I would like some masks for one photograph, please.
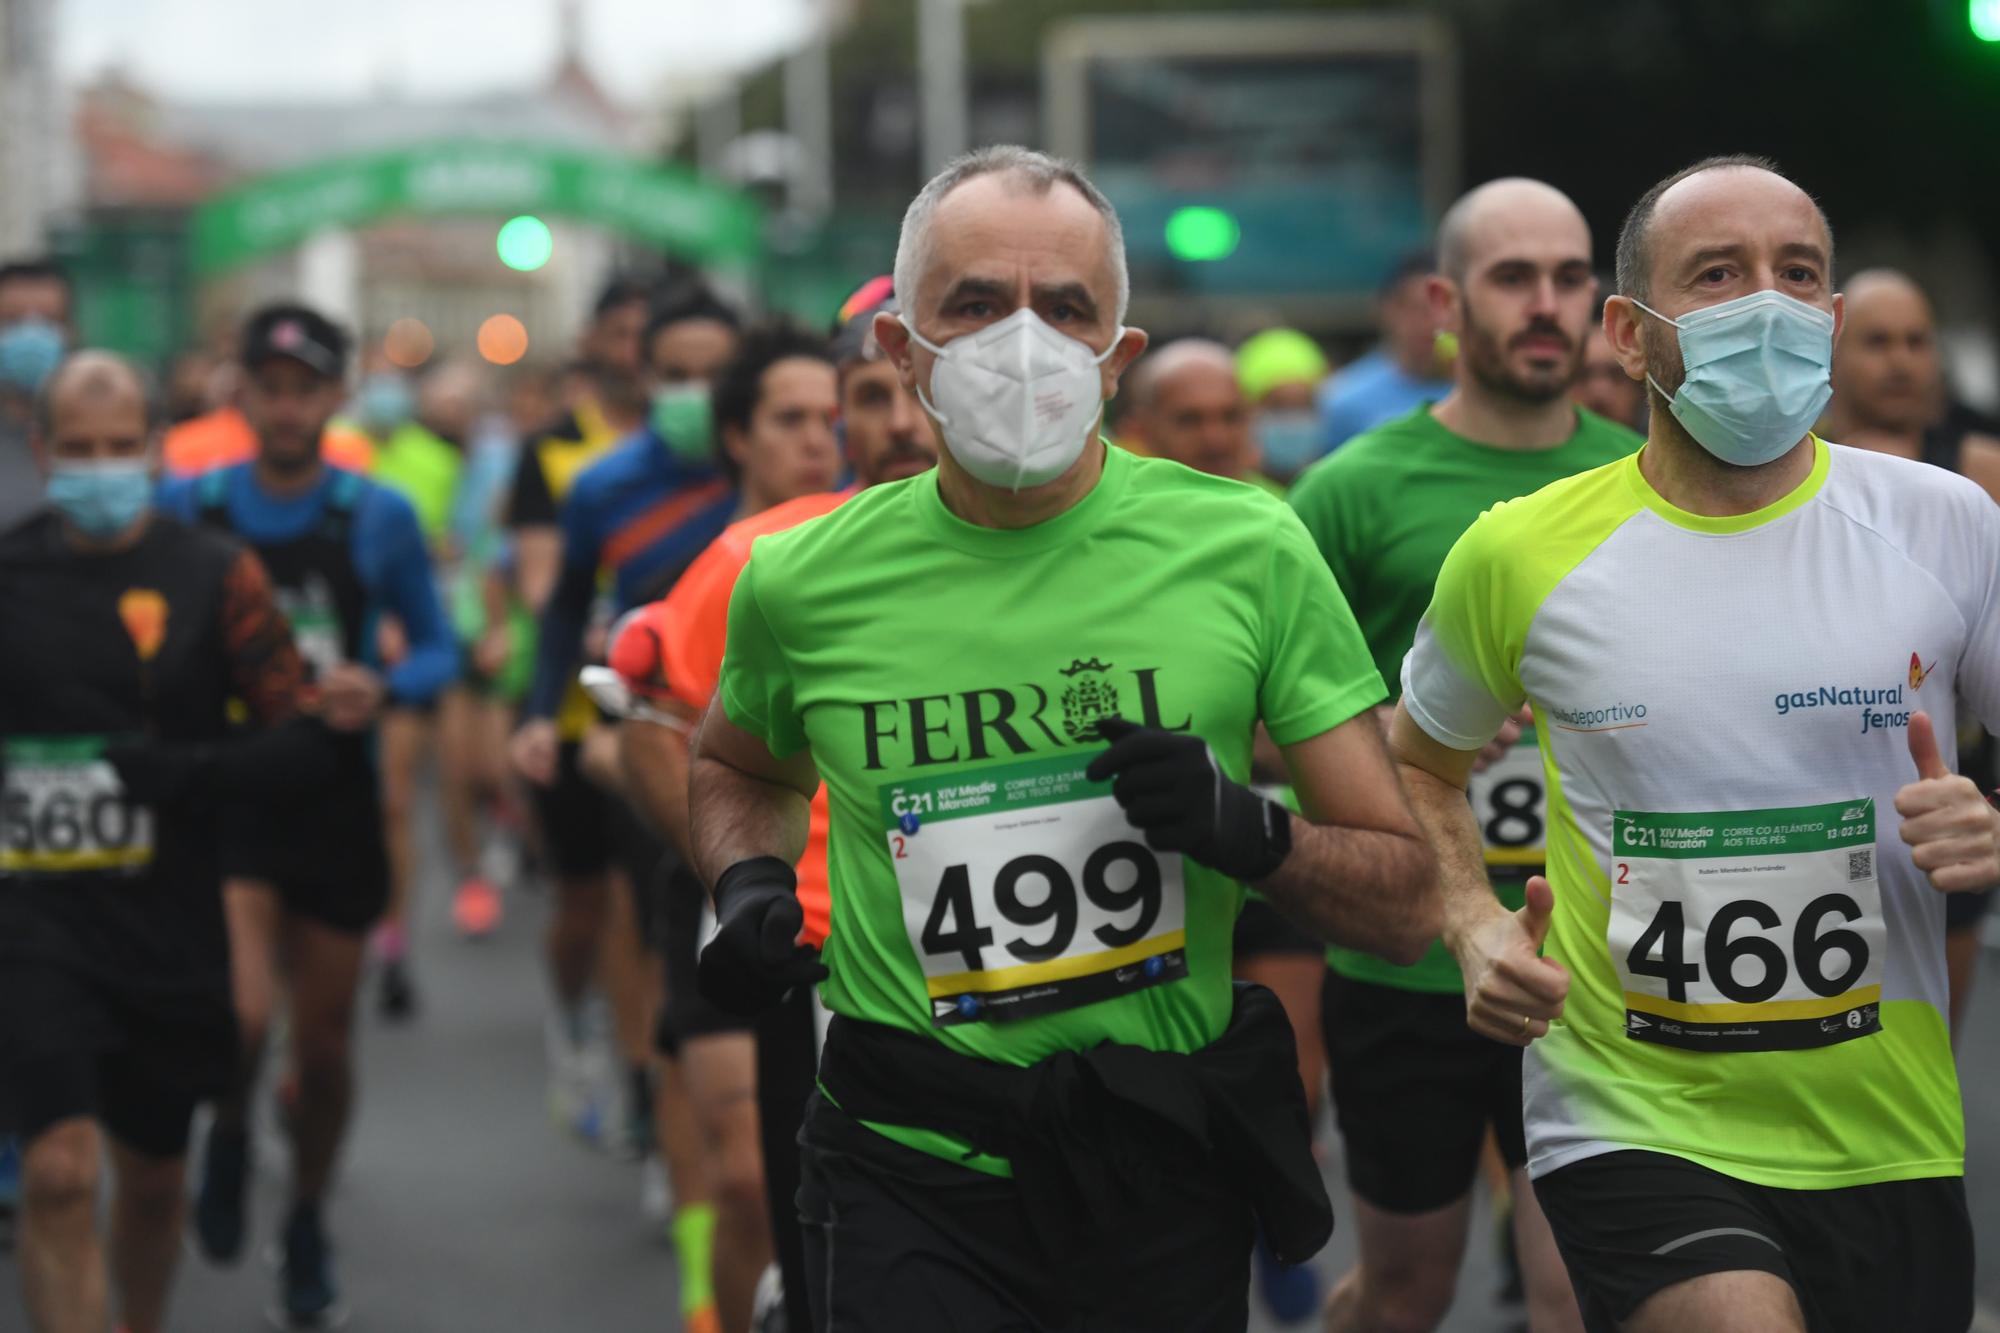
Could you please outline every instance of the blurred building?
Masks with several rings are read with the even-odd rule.
[[[51,218],[73,205],[76,185],[76,156],[54,71],[54,0],[0,0],[0,183],[0,255],[13,257],[43,250]]]
[[[989,142],[1023,142],[1080,159],[1121,210],[1133,272],[1134,318],[1154,329],[1200,329],[1228,336],[1280,321],[1327,333],[1364,328],[1379,274],[1418,243],[1459,185],[1454,47],[1450,24],[1393,0],[1366,7],[1325,0],[1091,0],[823,0],[799,49],[698,108],[694,148],[703,167],[770,190],[785,206],[772,237],[767,287],[773,302],[821,317],[859,275],[888,267],[901,212],[921,181],[957,151]]]
[[[266,299],[304,295],[372,341],[398,319],[418,319],[432,332],[439,353],[470,352],[480,323],[495,313],[512,313],[529,329],[531,356],[560,355],[615,256],[617,241],[599,228],[548,219],[555,242],[548,263],[531,272],[517,272],[496,260],[495,230],[505,217],[393,219],[313,236],[302,246],[198,284],[186,267],[186,226],[191,210],[233,184],[268,173],[361,154],[447,143],[528,144],[628,155],[646,150],[647,122],[608,94],[582,60],[580,0],[560,0],[562,43],[547,77],[536,86],[453,99],[426,99],[389,84],[365,100],[330,102],[193,102],[158,97],[114,69],[80,91],[74,120],[82,164],[84,221],[62,235],[63,248],[82,278],[83,321],[99,340],[157,359],[193,338],[223,343],[241,312]],[[3,0],[9,5],[44,4],[49,0]]]

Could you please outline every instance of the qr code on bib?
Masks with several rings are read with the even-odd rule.
[[[1871,879],[1873,875],[1872,861],[1873,857],[1873,848],[1849,851],[1848,858],[1847,878],[1850,883]]]

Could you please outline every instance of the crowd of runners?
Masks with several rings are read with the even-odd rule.
[[[1155,338],[1135,326],[1118,214],[1074,166],[1005,146],[958,158],[925,186],[843,306],[810,323],[762,316],[693,276],[613,277],[561,367],[399,366],[324,313],[292,301],[245,312],[227,359],[192,358],[163,378],[75,340],[71,286],[52,262],[0,266],[0,1207],[34,1333],[161,1333],[183,1251],[267,1282],[275,1327],[337,1328],[351,1316],[328,1201],[357,1110],[356,1023],[423,1024],[431,997],[411,929],[417,885],[448,875],[458,936],[540,929],[553,1129],[632,1163],[634,1218],[665,1244],[687,1333],[1244,1329],[1250,1312],[1338,1333],[1435,1329],[1451,1309],[1466,1248],[1496,1232],[1527,1329],[1958,1333],[1971,1321],[1973,1254],[1954,1044],[2000,859],[1990,727],[2000,727],[2000,437],[1946,392],[1934,315],[1918,284],[1886,269],[1837,277],[1832,226],[1804,187],[1761,158],[1717,157],[1669,174],[1632,206],[1607,257],[1560,188],[1509,178],[1470,190],[1379,290],[1380,344],[1339,368],[1300,330]],[[282,1216],[254,1215],[252,1177],[275,1149],[290,1190]],[[1359,1257],[1330,1287],[1312,1264],[1339,1216]],[[1328,1190],[1314,1139],[1337,1137],[1346,1179]]]

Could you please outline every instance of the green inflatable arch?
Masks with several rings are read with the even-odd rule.
[[[749,264],[760,255],[761,221],[757,204],[746,195],[680,168],[563,147],[489,142],[448,142],[322,161],[245,181],[202,204],[191,217],[192,258],[197,274],[212,275],[295,246],[323,228],[357,226],[389,216],[550,215],[592,222],[699,263]]]

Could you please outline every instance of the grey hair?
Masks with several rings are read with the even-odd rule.
[[[1105,220],[1107,244],[1115,276],[1117,322],[1123,325],[1129,304],[1130,282],[1121,223],[1112,204],[1075,163],[1017,145],[991,145],[955,157],[922,187],[907,209],[902,222],[893,270],[894,289],[904,310],[916,314],[917,284],[927,257],[930,227],[939,204],[957,187],[979,176],[1002,174],[1021,184],[1027,191],[1041,196],[1058,184],[1066,184],[1080,193]]]

